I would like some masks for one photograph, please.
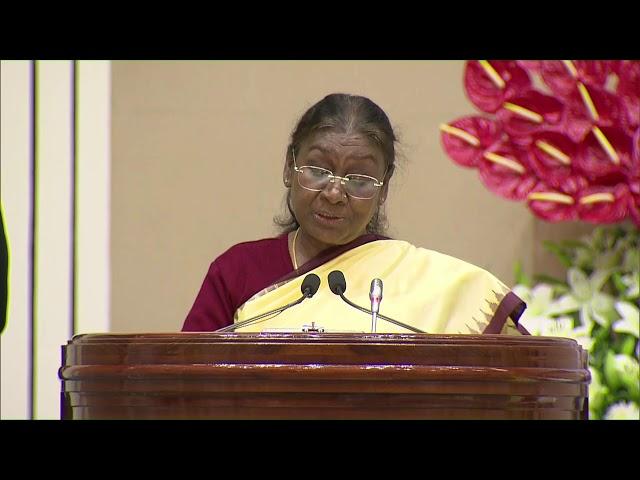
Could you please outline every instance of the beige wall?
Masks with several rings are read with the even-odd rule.
[[[524,205],[503,200],[482,187],[475,171],[462,169],[447,158],[440,145],[439,124],[477,111],[465,97],[462,85],[463,61],[263,61],[147,62],[112,62],[111,294],[112,332],[149,331],[178,331],[201,285],[210,261],[234,243],[274,235],[273,215],[282,211],[284,192],[281,174],[288,137],[298,118],[308,107],[332,91],[367,95],[386,111],[399,134],[406,159],[391,188],[388,205],[390,235],[467,260],[493,272],[507,284],[513,284],[513,262],[521,259],[527,271],[559,271],[559,267],[539,248],[540,239],[568,237],[592,229],[587,225],[574,224],[551,226],[535,220]]]

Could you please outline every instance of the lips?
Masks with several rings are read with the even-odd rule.
[[[315,215],[325,220],[336,221],[341,220],[344,218],[334,214],[326,212],[314,212],[314,216]]]
[[[345,218],[340,216],[326,212],[314,212],[314,217],[316,218],[323,223],[328,224],[335,224],[340,222]]]

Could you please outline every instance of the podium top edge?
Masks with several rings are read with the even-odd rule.
[[[311,332],[307,333],[243,332],[175,332],[171,333],[101,333],[79,334],[67,342],[71,344],[120,343],[209,343],[248,342],[323,343],[345,342],[366,343],[429,343],[440,344],[447,343],[500,344],[509,343],[542,345],[547,344],[557,345],[561,344],[578,345],[574,339],[563,337],[550,337],[523,335],[475,334],[432,334],[404,333],[321,333]]]

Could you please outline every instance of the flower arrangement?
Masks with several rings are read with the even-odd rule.
[[[581,220],[592,223],[617,223],[629,218],[640,227],[640,61],[480,61],[467,61],[464,74],[464,84],[467,97],[485,114],[466,116],[440,126],[442,143],[445,151],[454,162],[464,167],[478,169],[480,179],[489,190],[509,200],[526,201],[533,214],[549,222]]]
[[[639,369],[640,303],[640,232],[632,226],[601,227],[578,241],[548,242],[544,245],[567,267],[566,279],[557,279],[544,275],[537,276],[532,280],[517,266],[514,292],[529,305],[519,321],[533,335],[575,338],[589,353],[589,366],[592,378],[589,390],[590,418],[597,419],[627,418],[640,419],[640,373]]]
[[[466,62],[464,76],[465,91],[470,101],[484,114],[466,116],[440,126],[443,147],[448,156],[459,166],[478,169],[481,182],[494,193],[512,201],[524,201],[535,216],[549,222],[576,221],[613,225],[597,227],[583,239],[544,244],[568,268],[565,280],[539,274],[531,280],[517,265],[514,292],[529,305],[519,321],[533,334],[575,338],[589,353],[589,366],[592,377],[589,389],[590,419],[640,419],[639,322],[640,231],[627,221],[640,227],[640,61],[479,61]]]

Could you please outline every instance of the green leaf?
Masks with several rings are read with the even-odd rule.
[[[608,250],[597,256],[594,260],[594,267],[598,269],[612,269],[621,266],[622,252],[614,250]]]
[[[573,265],[586,270],[592,270],[595,256],[595,254],[592,250],[580,248],[575,250],[573,257]]]
[[[636,338],[630,335],[626,335],[623,341],[621,349],[621,353],[632,357],[635,350],[636,342]]]
[[[637,360],[627,355],[621,354],[615,356],[617,372],[620,382],[630,395],[631,398],[636,399],[640,396],[640,366]]]
[[[638,252],[637,247],[635,248],[631,248],[626,251],[622,264],[625,271],[636,272],[640,271],[640,252]]]
[[[604,367],[604,376],[609,387],[613,391],[622,386],[622,383],[618,373],[617,364],[614,352],[608,351],[606,355]]]
[[[555,287],[559,285],[567,287],[567,285],[565,281],[549,275],[545,274],[534,274],[534,280],[538,283],[546,283],[551,284]],[[626,290],[626,285],[625,288]]]
[[[618,294],[620,295],[625,293],[627,289],[627,285],[623,282],[622,278],[622,274],[619,272],[614,272],[611,277]]]
[[[591,241],[591,245],[596,249],[602,249],[604,242],[605,236],[605,232],[604,227],[598,225],[593,231],[590,237]]]
[[[570,254],[564,249],[560,246],[552,242],[548,241],[544,241],[543,244],[546,250],[555,255],[558,259],[565,267],[570,268],[573,263]]]
[[[600,291],[611,275],[613,270],[611,269],[596,269],[589,278],[589,282],[591,287],[591,291],[595,293]]]
[[[514,273],[516,284],[525,285],[523,286],[531,287],[532,283],[529,277],[524,273],[521,262],[517,261],[514,268]]]
[[[586,242],[578,240],[569,239],[565,239],[560,242],[560,245],[565,248],[572,248],[576,249],[581,248],[586,249],[590,249],[590,247]]]

